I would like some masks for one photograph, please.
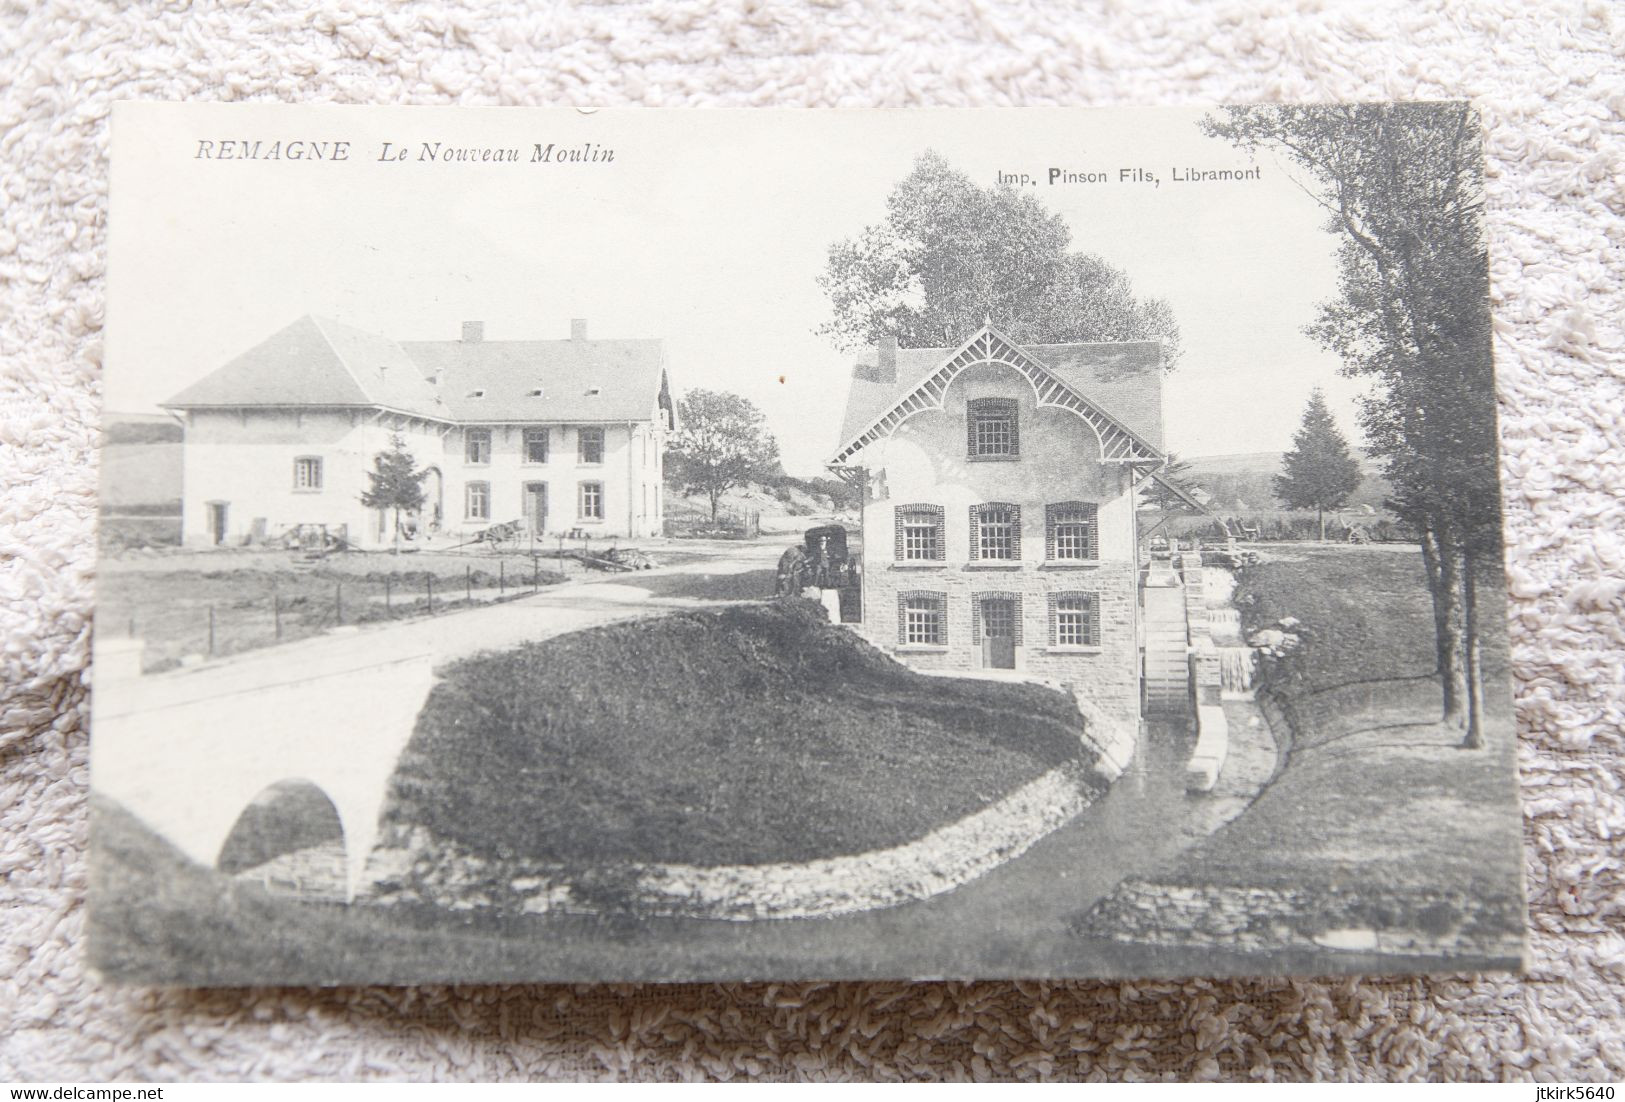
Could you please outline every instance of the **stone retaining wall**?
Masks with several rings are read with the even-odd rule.
[[[492,908],[511,913],[627,913],[739,920],[831,916],[916,901],[947,892],[1012,859],[1081,812],[1106,788],[1106,780],[1077,761],[1054,769],[985,808],[911,842],[869,852],[806,862],[706,867],[668,864],[629,865],[575,871],[556,864],[479,858],[417,827],[395,848],[376,850],[368,869],[368,901],[384,904],[425,903],[456,910]]]

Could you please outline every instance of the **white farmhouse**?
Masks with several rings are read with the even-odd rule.
[[[585,320],[572,320],[570,340],[485,341],[482,322],[464,322],[460,341],[400,342],[336,322],[307,316],[299,319],[162,404],[184,421],[183,536],[189,545],[236,545],[282,537],[303,526],[319,526],[359,547],[393,543],[392,518],[360,504],[375,457],[398,433],[426,476],[424,510],[403,525],[413,535],[464,538],[495,524],[517,522],[536,536],[569,533],[622,537],[659,535],[663,526],[662,452],[675,418],[661,340],[588,340]]]

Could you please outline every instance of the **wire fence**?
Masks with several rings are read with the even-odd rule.
[[[563,578],[553,564],[544,567],[542,555],[534,555],[521,565],[500,559],[486,567],[468,563],[461,572],[411,571],[337,576],[299,575],[272,577],[255,593],[257,579],[247,571],[211,587],[230,591],[219,594],[153,595],[151,599],[124,610],[112,622],[148,645],[143,667],[153,670],[304,638],[338,627],[435,615],[454,609],[506,600],[537,592]],[[211,588],[210,580],[204,578],[193,589]]]

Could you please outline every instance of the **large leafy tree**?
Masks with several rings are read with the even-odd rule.
[[[419,471],[403,437],[399,433],[391,435],[389,449],[375,454],[373,470],[367,472],[369,487],[361,494],[361,501],[366,507],[392,511],[394,523],[394,550],[398,552],[401,512],[417,511],[424,503],[423,483],[428,474],[427,469]]]
[[[886,219],[831,247],[827,267],[819,282],[831,301],[832,318],[817,330],[844,351],[853,351],[892,334],[903,347],[952,346],[990,319],[1022,343],[1155,339],[1163,343],[1165,365],[1172,366],[1180,354],[1179,333],[1166,301],[1136,297],[1127,275],[1097,256],[1071,251],[1071,233],[1064,220],[1027,192],[1008,185],[981,188],[933,151],[925,152],[888,198]]]
[[[686,394],[679,404],[680,429],[671,437],[666,454],[668,477],[690,494],[702,493],[708,498],[713,525],[716,521],[721,497],[730,489],[754,479],[770,478],[778,465],[778,444],[765,425],[765,417],[751,401],[730,392],[695,389]]]
[[[1325,511],[1341,508],[1364,480],[1360,465],[1338,427],[1322,391],[1317,388],[1312,391],[1291,449],[1284,455],[1282,472],[1273,478],[1272,487],[1277,498],[1290,508],[1316,510],[1320,541],[1325,541]]]
[[[1466,104],[1370,104],[1339,107],[1256,106],[1226,109],[1204,120],[1204,130],[1244,148],[1271,150],[1302,171],[1304,188],[1326,211],[1326,229],[1338,238],[1339,297],[1325,304],[1309,333],[1342,357],[1346,373],[1372,378],[1376,383],[1360,414],[1366,437],[1395,490],[1391,505],[1419,531],[1433,605],[1445,721],[1465,728],[1464,746],[1481,745],[1483,708],[1477,586],[1479,572],[1500,558],[1500,524],[1486,242],[1482,225],[1483,175],[1477,114]]]

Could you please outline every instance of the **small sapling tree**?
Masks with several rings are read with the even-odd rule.
[[[1363,477],[1358,460],[1352,454],[1346,440],[1340,431],[1321,391],[1317,387],[1311,394],[1292,448],[1283,458],[1283,471],[1273,479],[1274,494],[1288,507],[1295,509],[1314,509],[1317,514],[1320,541],[1325,542],[1325,511],[1341,508],[1361,484]]]
[[[366,507],[392,511],[394,532],[393,553],[399,552],[400,518],[403,511],[411,512],[421,508],[425,499],[422,485],[429,471],[417,471],[415,459],[408,450],[404,438],[398,433],[391,436],[389,449],[375,454],[373,470],[367,472],[371,485],[361,496],[361,501]]]
[[[765,417],[753,403],[737,394],[695,388],[681,400],[679,407],[680,428],[671,439],[666,456],[669,477],[689,494],[702,493],[708,498],[712,525],[716,524],[720,499],[728,490],[755,478],[768,477],[779,460],[777,442],[765,426]]]

